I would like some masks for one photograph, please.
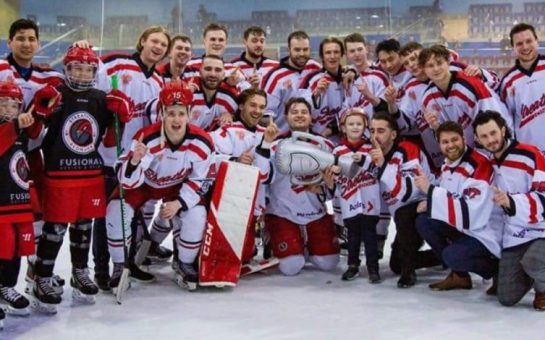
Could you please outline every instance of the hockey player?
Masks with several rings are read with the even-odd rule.
[[[269,178],[269,199],[265,221],[266,225],[271,237],[271,246],[273,254],[280,260],[279,269],[283,274],[291,276],[299,273],[305,264],[305,245],[308,252],[310,261],[319,269],[328,271],[334,269],[339,261],[339,246],[332,217],[326,213],[325,200],[325,186],[317,184],[308,185],[292,184],[291,176],[276,171],[275,156],[276,142],[271,145],[267,143],[262,143],[258,152],[265,154],[270,150],[270,156],[272,169]],[[300,97],[294,97],[286,102],[286,121],[291,131],[309,132],[311,123],[310,104],[304,99]],[[323,140],[331,150],[333,146],[328,141]]]
[[[102,57],[98,72],[97,88],[107,92],[111,90],[111,76],[116,75],[119,80],[118,84],[119,90],[126,94],[135,103],[135,111],[130,121],[125,124],[121,138],[121,149],[127,151],[131,144],[132,138],[139,129],[150,124],[145,109],[149,101],[158,97],[163,84],[163,79],[156,69],[156,65],[163,60],[170,50],[171,44],[170,34],[163,27],[157,26],[150,26],[141,33],[136,44],[136,52],[131,55],[123,54],[113,54]],[[104,219],[95,219],[93,231],[93,253],[95,265],[95,280],[102,290],[108,290],[110,277],[109,270],[109,262],[108,241],[106,237],[106,227]],[[117,185],[117,179],[114,172],[114,165],[117,159],[117,151],[115,147],[107,147],[100,145],[99,151],[104,160],[105,168],[106,195],[109,196]],[[135,247],[132,247],[129,252],[131,272],[131,277],[142,282],[150,282],[154,280],[154,276],[142,270],[134,264]],[[150,204],[144,207],[142,214],[144,218],[150,220],[154,212],[154,204]],[[73,45],[85,48],[90,47],[88,41],[78,41]],[[138,224],[133,222],[132,227],[136,232]]]
[[[223,81],[225,72],[223,59],[215,55],[206,55],[203,59],[200,71],[200,78],[194,84],[198,85],[198,90],[194,92],[193,101],[190,114],[190,122],[196,126],[207,131],[211,131],[228,123],[232,122],[234,114],[237,108],[237,103],[236,98],[238,94],[238,90],[234,87]]]
[[[280,64],[269,72],[263,80],[263,87],[268,96],[267,109],[275,112],[275,122],[282,134],[287,133],[289,129],[285,119],[285,105],[290,98],[301,96],[299,89],[302,82],[308,74],[321,69],[321,65],[310,58],[310,40],[308,34],[303,31],[294,31],[288,37],[288,44],[289,56],[280,60]]]
[[[158,72],[163,78],[165,84],[173,80],[180,80],[188,82],[194,77],[198,76],[198,70],[192,67],[188,67],[187,64],[191,58],[192,54],[192,41],[188,36],[181,34],[177,34],[172,37],[171,42],[172,46],[169,55],[169,62],[158,66],[157,69]]]
[[[375,49],[375,54],[378,60],[380,69],[387,73],[391,83],[397,88],[404,86],[411,76],[410,72],[404,68],[399,52],[401,48],[400,43],[394,38],[385,40],[378,43]]]
[[[23,111],[28,110],[32,104],[33,100],[48,100],[52,98],[51,88],[47,86],[57,86],[63,82],[63,75],[47,67],[41,66],[34,63],[34,57],[38,51],[40,46],[38,25],[33,21],[26,19],[18,19],[10,25],[8,41],[8,46],[10,53],[5,60],[0,60],[0,80],[13,82],[23,91]],[[30,176],[38,194],[43,170],[43,160],[39,148],[43,135],[29,139],[27,158],[31,172]],[[41,211],[34,211],[37,219],[34,223],[34,233],[36,247],[42,231],[43,221],[41,221]],[[33,270],[34,256],[29,256],[26,279],[29,283],[33,278]],[[61,292],[65,281],[57,275],[53,275],[54,286]],[[34,206],[39,210],[39,202]],[[40,90],[36,99],[36,93]]]
[[[223,60],[223,58],[227,44],[228,35],[228,31],[226,27],[220,24],[214,23],[209,23],[203,30],[203,43],[205,50],[205,54],[199,57],[192,58],[187,64],[190,67],[197,69],[201,69],[204,57],[208,55],[215,55],[219,57]],[[230,69],[232,65],[228,65]]]
[[[165,86],[159,95],[162,121],[140,130],[136,134],[129,152],[121,157],[118,178],[125,191],[125,203],[123,208],[126,216],[125,221],[130,221],[136,211],[148,200],[163,200],[159,214],[158,224],[163,225],[172,223],[181,230],[176,240],[178,255],[176,262],[176,271],[180,281],[192,288],[196,288],[197,274],[193,264],[198,254],[202,240],[206,221],[206,210],[201,201],[210,186],[210,171],[214,161],[213,156],[214,146],[208,134],[203,130],[189,123],[189,111],[193,96],[190,90],[178,83],[172,82]],[[110,201],[107,208],[107,221],[110,252],[114,265],[114,271],[109,286],[116,292],[123,267],[123,239],[121,231],[122,225],[120,200],[116,198]],[[130,242],[131,232],[127,229],[125,242]]]
[[[543,212],[545,211],[545,158],[539,149],[533,145],[523,143],[510,139],[510,132],[505,121],[498,112],[486,111],[477,116],[473,124],[477,140],[493,157],[493,166],[495,174],[495,186],[492,194],[494,203],[502,209],[504,213],[503,246],[499,266],[497,293],[500,303],[505,306],[512,306],[519,302],[533,286],[535,292],[533,306],[536,310],[545,311],[545,224]]]
[[[501,251],[502,225],[490,218],[494,207],[492,200],[493,192],[491,186],[493,170],[487,157],[465,144],[462,127],[456,122],[449,121],[440,125],[436,132],[438,141],[445,160],[437,185],[432,185],[426,176],[420,173],[415,176],[415,184],[423,192],[427,194],[426,208],[427,214],[418,216],[416,222],[417,231],[431,247],[446,266],[451,269],[451,273],[444,280],[428,285],[433,290],[472,289],[472,282],[468,272],[474,272],[486,279],[490,279],[497,274],[498,260]]]
[[[39,304],[49,312],[55,312],[55,305],[61,303],[61,296],[52,289],[51,280],[54,264],[62,244],[64,235],[69,226],[72,273],[70,283],[73,288],[73,298],[93,304],[98,288],[89,277],[87,265],[90,246],[92,219],[105,217],[106,199],[104,190],[103,161],[97,150],[107,128],[113,124],[113,114],[118,114],[121,122],[128,122],[133,111],[132,102],[121,91],[113,90],[108,95],[94,88],[99,59],[90,48],[72,47],[66,54],[63,60],[65,68],[65,83],[58,88],[63,100],[53,113],[43,120],[36,121],[38,125],[44,124],[47,129],[42,146],[44,156],[45,172],[42,194],[45,199],[42,206],[45,222],[42,235],[39,241],[35,269],[35,281],[32,294]]]
[[[239,69],[244,75],[246,80],[255,88],[261,88],[262,86],[261,81],[271,69],[278,66],[279,61],[268,58],[264,55],[266,40],[266,33],[260,26],[250,26],[244,31],[243,38],[243,42],[245,50],[239,57],[232,60],[231,63],[234,67]]]
[[[34,221],[29,190],[29,168],[25,156],[28,136],[23,130],[31,125],[35,121],[31,113],[22,113],[23,101],[23,93],[19,87],[11,82],[1,81],[0,86],[0,163],[2,188],[0,193],[0,304],[6,305],[8,313],[19,315],[28,315],[29,301],[14,289],[16,285],[21,261],[21,257],[34,254],[34,237],[32,222]],[[0,326],[2,321],[4,309],[0,307]]]
[[[425,196],[415,185],[413,175],[418,167],[422,168],[425,174],[431,177],[427,159],[416,143],[409,141],[399,140],[399,129],[393,116],[384,112],[379,112],[374,115],[370,125],[371,138],[374,139],[374,147],[371,154],[375,164],[379,167],[380,195],[387,205],[394,219],[397,231],[390,259],[390,266],[394,272],[400,271],[401,275],[397,284],[399,288],[407,288],[413,286],[416,282],[416,273],[418,249],[422,246],[422,240],[415,228],[416,217],[423,212],[418,207],[420,202],[425,200]]]
[[[332,151],[336,157],[349,157],[362,165],[361,169],[352,179],[340,174],[333,184],[332,178],[333,168],[326,172],[324,179],[329,179],[328,187],[335,190],[335,195],[340,203],[344,225],[348,230],[348,268],[342,276],[342,279],[347,281],[355,279],[359,274],[360,261],[359,257],[362,240],[364,242],[367,272],[369,283],[379,283],[381,279],[379,271],[377,240],[376,228],[379,218],[381,204],[379,192],[379,183],[375,173],[373,174],[374,165],[370,153],[372,146],[364,137],[366,127],[367,117],[361,108],[353,108],[346,111],[341,120],[341,129],[344,135],[339,146]]]
[[[450,120],[460,123],[464,130],[464,139],[469,146],[474,146],[474,136],[471,124],[478,112],[489,109],[497,111],[503,115],[510,126],[512,126],[512,121],[505,106],[494,92],[478,78],[467,76],[463,72],[449,71],[449,52],[444,46],[436,45],[422,50],[419,55],[419,65],[430,79],[432,83],[425,92],[422,101],[422,109],[426,120],[432,129],[436,129],[440,123]]]
[[[514,26],[510,32],[511,45],[517,57],[516,64],[503,76],[499,89],[500,97],[506,104],[510,114],[514,117],[514,133],[517,140],[523,143],[535,144],[545,155],[545,142],[542,137],[542,127],[545,121],[545,97],[543,91],[545,80],[545,56],[539,54],[539,43],[534,27],[523,22]]]

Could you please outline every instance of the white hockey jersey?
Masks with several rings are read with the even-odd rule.
[[[431,186],[428,192],[427,211],[429,217],[449,224],[460,232],[475,238],[481,242],[496,257],[500,258],[503,226],[490,222],[494,207],[492,199],[494,193],[490,185],[493,177],[492,165],[484,155],[468,146],[461,159],[451,163],[445,162],[441,169],[441,175],[437,186]]]
[[[254,71],[254,64],[249,61],[246,57],[246,52],[243,52],[240,56],[230,61],[234,68],[238,67],[244,76],[247,82],[249,79],[252,75]],[[263,56],[259,62],[255,64],[255,68],[261,80],[265,79],[264,78],[271,70],[279,65],[279,61],[265,57]],[[259,88],[263,88],[263,84],[261,84]]]
[[[163,78],[163,82],[166,84],[171,82],[173,76],[170,70],[170,64],[166,63],[158,66],[156,68],[159,75]],[[188,82],[192,79],[196,77],[200,77],[199,71],[191,67],[186,66],[181,74],[178,76],[180,80]]]
[[[237,100],[238,93],[237,89],[230,86],[224,82],[222,82],[215,93],[211,98],[207,98],[200,83],[200,78],[198,78],[196,82],[200,89],[193,94],[193,100],[190,115],[190,119],[191,123],[207,131],[211,131],[215,129],[219,126],[219,119],[224,114],[234,115],[238,107]]]
[[[99,67],[97,87],[107,93],[111,91],[111,77],[116,74],[118,78],[118,89],[132,99],[135,105],[135,110],[130,121],[125,124],[121,138],[121,143],[122,153],[125,153],[130,147],[132,139],[136,132],[142,128],[150,124],[145,111],[146,104],[151,100],[158,97],[163,84],[163,78],[156,72],[155,68],[149,69],[143,63],[138,53],[132,55],[116,54],[103,57]],[[116,147],[105,147],[102,143],[99,148],[99,151],[104,160],[105,166],[113,166],[117,159]]]
[[[271,164],[271,169],[267,183],[269,190],[268,194],[269,198],[268,204],[266,208],[267,214],[270,214],[282,217],[300,225],[305,225],[322,217],[327,213],[325,204],[326,198],[326,194],[316,194],[306,190],[304,186],[292,184],[290,175],[283,174],[277,171],[275,162],[276,152],[276,147],[280,140],[276,140],[271,146],[270,158]],[[331,151],[333,147],[330,141],[323,139]],[[327,189],[323,187],[325,193]]]
[[[261,144],[263,138],[264,128],[260,126],[253,128],[247,127],[241,120],[237,120],[232,123],[219,128],[210,134],[214,142],[216,150],[216,164],[217,168],[222,161],[235,160],[244,152],[251,151],[255,157],[253,165],[260,169],[260,180],[263,182],[268,178],[270,167],[269,155],[262,155],[256,151],[256,147]],[[255,209],[255,215],[259,216],[265,207],[265,190],[262,184],[259,189]]]
[[[417,188],[414,182],[414,174],[416,173],[417,165],[421,167],[430,180],[433,179],[426,157],[418,145],[411,141],[404,140],[398,143],[392,149],[385,157],[385,162],[379,170],[380,188],[380,193],[390,212],[393,216],[398,208],[412,203],[425,200],[425,194]]]
[[[342,76],[342,70],[340,67],[337,74],[333,74],[324,69],[310,73],[300,84],[300,89],[304,95],[305,99],[311,103],[312,110],[311,114],[312,118],[312,133],[320,134],[332,123],[338,125],[338,118],[345,98],[346,92],[343,87]],[[330,82],[325,92],[318,100],[314,100],[312,93],[316,90],[318,83],[323,77]]]
[[[358,85],[365,81],[368,87],[375,96],[384,100],[384,93],[386,88],[389,84],[388,76],[385,72],[378,68],[373,66],[370,66],[358,75],[357,79],[354,82],[351,89],[345,99],[341,113],[350,108],[357,107],[362,108],[367,116],[369,123],[374,113],[374,107],[357,89]]]
[[[493,166],[495,173],[495,183],[498,188],[508,194],[510,198],[512,209],[506,212],[505,219],[505,227],[503,235],[503,247],[508,248],[522,244],[538,238],[545,238],[545,158],[538,148],[532,145],[512,141],[500,159],[493,159]]]
[[[344,220],[355,216],[359,214],[370,216],[379,216],[381,204],[379,182],[377,176],[378,169],[373,164],[369,152],[372,148],[371,144],[365,143],[363,139],[360,144],[354,145],[343,139],[340,144],[333,150],[333,154],[339,158],[347,158],[351,159],[355,152],[362,154],[361,170],[352,178],[343,175],[339,175],[335,184],[335,196],[338,200],[338,204],[340,204],[341,213]]]
[[[272,111],[276,114],[274,120],[279,129],[281,134],[286,134],[289,130],[284,113],[286,103],[291,97],[303,97],[305,89],[302,94],[299,89],[302,82],[308,74],[321,70],[321,65],[312,59],[308,61],[302,70],[295,69],[288,64],[288,57],[281,59],[279,65],[271,70],[262,81],[263,88],[267,94],[267,109]]]
[[[532,67],[528,71],[522,68],[517,60],[516,64],[511,70],[506,73],[501,82],[499,89],[500,97],[506,104],[510,114],[514,117],[514,131],[516,139],[524,143],[535,144],[545,155],[545,140],[542,135],[545,124],[545,55],[539,55]]]
[[[201,199],[207,192],[211,184],[212,173],[214,172],[214,147],[209,135],[198,127],[188,124],[185,137],[179,145],[172,145],[167,140],[161,149],[161,123],[156,123],[138,131],[133,140],[129,153],[121,157],[122,165],[118,175],[119,181],[125,190],[136,189],[144,183],[150,187],[158,189],[162,189],[181,185],[179,192],[179,200],[184,210],[190,209],[199,203]],[[143,142],[147,147],[146,154],[136,167],[129,165],[133,150],[138,140],[143,135]]]
[[[493,91],[477,77],[470,77],[461,72],[451,72],[452,76],[446,92],[444,94],[435,84],[431,83],[425,92],[422,101],[422,110],[433,110],[439,113],[440,122],[450,121],[454,121],[459,123],[463,127],[465,140],[468,145],[474,147],[474,132],[471,124],[478,113],[485,110],[493,110],[499,112],[506,121],[509,128],[512,128],[512,119],[508,113],[505,106],[494,91]]]
[[[422,98],[430,82],[423,82],[413,76],[403,88],[399,90],[402,95],[398,102],[399,115],[397,122],[403,136],[419,136],[424,147],[424,151],[431,162],[434,168],[439,169],[443,163],[444,158],[442,154],[434,132],[429,126],[425,119],[421,109]]]

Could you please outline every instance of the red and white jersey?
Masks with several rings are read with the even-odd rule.
[[[195,125],[207,131],[212,131],[218,127],[220,118],[223,114],[227,114],[234,115],[238,107],[237,101],[238,91],[237,89],[230,86],[226,83],[222,82],[214,94],[211,98],[207,98],[202,88],[199,78],[195,83],[199,86],[199,90],[193,94],[193,100],[190,115],[190,122]]]
[[[463,127],[465,140],[468,145],[474,147],[474,132],[471,124],[476,116],[480,111],[491,110],[499,112],[506,121],[509,128],[512,128],[512,119],[505,106],[494,91],[493,91],[477,77],[470,77],[461,72],[451,72],[452,76],[446,92],[444,94],[435,84],[431,83],[425,92],[422,101],[422,109],[435,111],[439,114],[440,122],[451,121],[457,122]]]
[[[136,132],[145,126],[150,124],[145,111],[146,104],[151,100],[158,97],[163,84],[163,78],[156,72],[155,68],[148,69],[143,63],[138,53],[132,55],[116,54],[103,57],[99,66],[97,87],[107,93],[111,91],[112,87],[111,82],[111,77],[117,74],[118,82],[118,89],[132,99],[135,105],[135,110],[130,121],[125,123],[121,138],[121,143],[122,153],[125,153],[130,147],[132,139]],[[105,147],[101,144],[99,151],[103,158],[105,166],[113,166],[117,158],[116,147]]]
[[[337,74],[333,74],[324,69],[309,74],[300,84],[300,89],[303,95],[311,104],[312,110],[311,114],[312,118],[312,133],[320,134],[333,122],[337,122],[344,100],[346,92],[343,87],[342,76],[342,70],[340,67]],[[321,95],[318,100],[314,100],[312,93],[316,90],[318,83],[323,78],[330,82],[325,93]]]
[[[281,59],[279,65],[271,70],[262,80],[263,88],[267,94],[267,109],[272,111],[276,114],[274,120],[279,129],[281,134],[287,133],[289,128],[285,119],[284,111],[286,102],[293,97],[299,97],[303,95],[306,90],[302,91],[299,90],[301,84],[308,74],[318,71],[322,68],[320,64],[314,60],[309,60],[303,69],[299,70],[292,67],[288,64],[288,57]]]
[[[166,64],[158,65],[156,69],[158,73],[163,79],[164,84],[170,83],[173,76],[171,72],[169,63],[164,63]],[[198,70],[191,67],[186,66],[183,70],[179,77],[180,80],[188,82],[192,79],[196,77],[200,77]]]
[[[47,85],[55,87],[63,83],[64,78],[62,74],[52,69],[32,64],[29,75],[27,77],[23,77],[20,72],[20,66],[16,63],[11,54],[4,60],[0,60],[0,81],[8,81],[13,82],[22,90],[24,98],[24,110],[31,106],[30,105],[37,90],[38,90]]]
[[[351,178],[340,174],[335,183],[335,196],[338,200],[341,210],[342,218],[347,219],[355,216],[359,214],[371,216],[380,216],[381,201],[380,197],[379,182],[376,174],[377,170],[373,165],[369,152],[372,148],[372,145],[367,143],[363,140],[359,143],[354,145],[343,138],[340,144],[333,150],[333,154],[340,159],[345,158],[351,159],[354,153],[360,153],[362,156],[361,168],[357,174]]]
[[[429,82],[423,82],[413,76],[403,88],[399,89],[401,97],[398,101],[399,116],[397,120],[402,136],[418,136],[421,138],[425,153],[435,169],[439,169],[443,163],[444,158],[437,142],[434,131],[431,129],[425,119],[421,109],[421,105],[424,94],[429,85]]]
[[[403,87],[412,76],[412,75],[403,65],[395,75],[391,75],[389,74],[381,68],[380,63],[381,62],[377,62],[376,66],[380,69],[387,74],[390,83],[391,82],[392,83],[394,87],[399,88]]]
[[[495,185],[509,195],[512,208],[511,211],[506,211],[503,238],[503,247],[507,248],[516,246],[538,238],[545,238],[545,158],[538,148],[533,145],[520,143],[516,141],[512,141],[500,159],[493,159],[493,166],[495,173]]]
[[[276,168],[275,158],[276,156],[276,148],[281,139],[274,142],[271,146],[270,160],[271,162],[271,170],[268,182],[268,194],[269,200],[266,208],[267,214],[275,215],[289,220],[294,223],[301,225],[305,225],[322,217],[327,213],[325,204],[326,198],[326,194],[316,194],[306,190],[303,185],[296,184],[292,184],[291,179],[291,175],[282,174]],[[323,139],[330,150],[333,150],[333,145],[329,140]],[[327,190],[324,186],[324,192]]]
[[[500,83],[500,80],[496,73],[487,70],[480,67],[481,75],[480,79],[489,87],[495,91],[497,91],[498,87]],[[459,61],[452,61],[448,64],[450,65],[449,70],[454,71],[461,72],[465,70],[469,65],[466,64]]]
[[[209,189],[211,182],[211,174],[214,169],[214,147],[209,135],[203,130],[188,123],[185,137],[179,145],[172,145],[166,140],[163,148],[161,148],[161,123],[156,123],[138,131],[133,140],[129,153],[121,157],[122,166],[118,176],[119,181],[125,190],[135,189],[145,184],[151,188],[162,189],[179,186],[181,184],[179,191],[179,200],[185,210],[189,209],[198,204],[202,197]],[[130,162],[134,148],[142,135],[143,141],[147,148],[146,153],[137,166],[133,166]]]
[[[400,207],[426,199],[426,195],[416,187],[413,179],[419,165],[431,181],[433,177],[430,173],[430,169],[425,155],[417,144],[411,141],[404,140],[398,143],[392,149],[385,157],[385,164],[379,169],[380,187],[380,193],[391,214],[394,215],[396,210]]]
[[[0,60],[0,81],[8,81],[13,82],[20,88],[23,93],[23,110],[26,112],[30,106],[36,92],[44,86],[49,85],[56,87],[63,83],[64,77],[62,74],[49,68],[39,66],[32,64],[28,75],[24,76],[21,73],[21,67],[16,63],[11,54],[4,60]],[[33,137],[34,138],[28,140],[29,146],[29,151],[33,151],[39,147],[42,141],[45,131],[41,135]]]
[[[492,165],[484,155],[468,146],[461,158],[453,162],[447,162],[442,166],[438,186],[430,186],[427,203],[428,216],[433,219],[445,222],[461,232],[477,239],[496,257],[500,257],[503,227],[501,224],[491,223],[491,216],[494,210],[493,195],[491,184],[493,177]]]
[[[370,66],[362,72],[361,72],[353,84],[344,102],[342,112],[349,108],[358,107],[362,108],[368,117],[368,121],[370,121],[374,113],[373,105],[358,91],[358,87],[362,82],[366,83],[368,87],[375,96],[384,100],[384,92],[389,83],[388,77],[386,73],[380,69],[374,66]]]
[[[246,52],[243,52],[240,56],[230,61],[234,68],[238,67],[244,76],[247,82],[254,72],[254,64],[249,61],[246,57]],[[271,70],[279,65],[279,61],[272,59],[263,56],[258,63],[255,64],[255,70],[258,74],[261,80],[268,74]],[[264,86],[261,84],[261,88]]]
[[[216,149],[216,165],[218,168],[222,161],[236,160],[242,153],[250,151],[255,156],[253,165],[260,169],[260,177],[262,183],[268,178],[270,168],[270,163],[268,155],[262,155],[256,151],[256,147],[261,144],[265,129],[259,125],[253,128],[246,126],[240,119],[230,124],[221,127],[211,133],[212,138]],[[262,184],[258,191],[258,195],[255,207],[256,216],[260,215],[265,206],[265,192]]]
[[[524,143],[535,144],[545,155],[545,140],[543,137],[543,128],[545,124],[545,55],[539,55],[529,71],[522,68],[518,60],[513,68],[505,74],[501,82],[499,89],[500,96],[507,106],[509,112],[514,118],[514,131],[516,139]]]
[[[195,57],[188,61],[186,67],[189,67],[197,71],[196,77],[200,77],[199,72],[202,66],[202,62],[204,55],[200,57]],[[238,77],[239,81],[236,86],[238,90],[242,91],[252,86],[245,80],[245,76],[241,70],[239,69],[237,79]],[[232,63],[228,62],[224,62],[224,67],[225,77],[230,76],[234,71],[236,67]]]

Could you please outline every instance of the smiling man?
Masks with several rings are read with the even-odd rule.
[[[499,91],[500,97],[506,104],[510,114],[514,117],[514,132],[520,142],[535,144],[545,154],[545,141],[542,137],[542,128],[545,123],[545,99],[543,91],[545,84],[545,56],[538,53],[539,43],[534,27],[524,23],[520,23],[512,28],[510,34],[511,44],[516,55],[517,59],[514,67],[506,73],[501,82]]]

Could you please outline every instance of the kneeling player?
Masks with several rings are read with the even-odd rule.
[[[56,312],[55,305],[61,302],[61,295],[54,290],[51,283],[54,265],[69,225],[72,272],[71,283],[74,298],[89,303],[94,303],[94,295],[98,293],[98,288],[90,278],[87,266],[91,235],[91,219],[104,217],[106,210],[106,199],[104,190],[103,161],[97,150],[106,130],[113,122],[113,112],[119,115],[121,122],[127,122],[132,111],[130,101],[122,92],[113,90],[109,95],[93,88],[95,82],[98,63],[98,58],[90,48],[75,48],[69,49],[63,60],[65,67],[66,82],[59,86],[58,90],[63,99],[50,116],[37,120],[38,127],[46,126],[47,130],[42,146],[44,157],[45,171],[42,188],[44,225],[43,232],[38,244],[35,271],[35,279],[32,295],[36,298],[35,302],[46,312],[52,313]],[[39,113],[41,103],[35,103],[35,108]]]
[[[8,313],[27,316],[29,301],[15,290],[20,267],[21,256],[32,255],[34,251],[32,222],[33,216],[30,199],[28,178],[29,170],[25,156],[27,135],[21,131],[33,123],[33,117],[28,113],[21,113],[23,94],[19,87],[12,83],[6,82],[0,82],[0,167],[2,171],[0,175],[2,186],[0,190],[0,303],[7,305]],[[4,317],[4,311],[0,307],[0,330]]]
[[[325,200],[325,187],[321,185],[306,185],[292,184],[291,176],[277,172],[275,158],[276,142],[271,145],[271,165],[274,171],[271,171],[269,204],[266,209],[267,213],[265,220],[271,239],[271,245],[274,255],[280,259],[279,269],[286,275],[295,275],[299,273],[305,264],[305,244],[311,261],[318,268],[324,270],[331,270],[336,267],[339,261],[339,246],[332,217],[326,213]],[[309,104],[302,98],[292,98],[286,104],[286,119],[291,131],[309,132],[311,117]],[[265,150],[269,147],[266,142],[259,147]],[[332,146],[329,142],[323,139],[324,143],[328,143],[331,152]]]
[[[196,288],[198,275],[193,265],[199,251],[206,223],[206,210],[200,201],[210,185],[209,171],[213,163],[213,144],[208,134],[203,130],[189,123],[188,114],[193,95],[188,88],[176,83],[171,83],[163,88],[159,98],[161,107],[162,121],[140,130],[136,133],[129,153],[121,158],[122,163],[118,177],[125,190],[126,205],[122,206],[120,199],[113,199],[108,205],[106,217],[110,254],[114,263],[114,271],[109,285],[116,293],[123,267],[123,244],[121,211],[122,207],[125,214],[125,221],[130,221],[134,215],[134,211],[151,199],[163,201],[156,224],[165,225],[179,225],[181,229],[176,241],[178,252],[176,271],[179,282],[190,288]],[[130,231],[126,229],[125,237],[130,241]]]

